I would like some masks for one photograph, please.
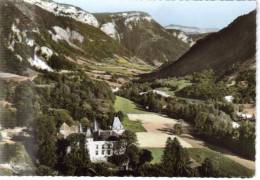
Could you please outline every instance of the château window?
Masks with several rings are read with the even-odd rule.
[[[107,154],[110,155],[111,155],[111,150],[107,150]]]
[[[98,151],[96,151],[96,155],[98,155]]]
[[[106,154],[105,153],[104,149],[103,151],[102,149],[102,155]]]
[[[98,145],[96,145],[96,149],[98,149]]]

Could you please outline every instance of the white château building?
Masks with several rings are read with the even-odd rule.
[[[113,123],[110,130],[103,130],[99,128],[99,125],[97,121],[94,121],[92,128],[89,128],[84,132],[80,124],[72,126],[69,126],[65,123],[63,123],[61,127],[59,132],[60,134],[63,138],[67,138],[70,134],[77,133],[84,133],[85,135],[85,145],[88,150],[91,162],[104,161],[106,161],[108,157],[112,156],[115,152],[114,151],[114,146],[117,141],[118,137],[122,135],[125,130],[119,118],[115,117],[113,121]],[[70,147],[66,150],[70,152]]]

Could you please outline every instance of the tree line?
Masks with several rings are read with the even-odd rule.
[[[232,122],[236,120],[235,111],[233,104],[223,101],[223,95],[220,91],[219,97],[215,98],[211,98],[204,101],[191,101],[176,97],[170,97],[166,98],[149,91],[151,88],[148,83],[140,84],[142,83],[134,83],[125,84],[117,94],[132,100],[142,106],[142,107],[151,111],[165,114],[172,118],[178,119],[182,119],[194,125],[194,135],[202,138],[211,143],[228,148],[233,151],[249,159],[255,159],[255,123],[250,121],[243,121],[237,129],[232,127]],[[208,78],[209,75],[205,74],[200,74],[201,77],[194,78],[198,83],[203,79]],[[140,92],[148,92],[141,95]]]

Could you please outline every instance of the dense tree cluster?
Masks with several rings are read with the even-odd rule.
[[[154,112],[163,113],[175,119],[183,119],[193,124],[195,128],[194,135],[198,136],[214,144],[227,147],[233,151],[253,160],[255,156],[255,123],[247,121],[242,123],[238,129],[233,128],[232,123],[237,120],[235,113],[235,109],[233,104],[225,101],[223,97],[231,92],[236,92],[231,90],[222,82],[215,83],[214,75],[212,71],[205,71],[201,73],[195,73],[191,78],[193,85],[185,88],[179,93],[176,95],[180,94],[194,98],[206,99],[204,101],[198,100],[189,101],[187,98],[171,97],[166,98],[149,91],[153,88],[149,87],[154,83],[149,84],[133,83],[126,85],[119,91],[118,95],[120,95],[130,99],[139,104],[144,108]],[[253,77],[248,75],[245,79],[251,79],[247,81],[254,83]],[[194,92],[198,92],[198,96],[194,96]],[[193,87],[198,90],[199,91],[194,91]],[[186,93],[190,91],[190,96]],[[160,84],[161,83],[156,82],[156,84]],[[148,92],[146,93],[140,93],[142,92]]]
[[[90,126],[92,121],[95,119],[100,122],[101,128],[107,129],[111,124],[112,118],[114,114],[114,110],[113,106],[115,98],[109,86],[105,82],[91,80],[84,72],[79,71],[68,73],[51,73],[47,72],[43,74],[39,74],[35,82],[25,81],[15,85],[10,93],[5,95],[4,99],[8,97],[13,104],[15,108],[6,108],[1,113],[5,118],[3,123],[5,127],[24,126],[28,127],[29,131],[32,135],[33,148],[29,147],[35,155],[35,163],[37,168],[36,173],[39,175],[69,175],[73,176],[90,175],[99,175],[99,169],[105,174],[111,174],[110,165],[105,164],[104,166],[99,164],[94,164],[90,162],[83,136],[73,135],[66,140],[58,138],[57,134],[60,127],[65,121],[69,126],[76,122],[81,122],[84,129]],[[131,137],[126,134],[125,138],[130,141]],[[68,147],[71,147],[71,152],[67,152]]]
[[[234,89],[235,89],[235,94],[236,94],[235,98],[235,102],[240,103],[251,103],[256,101],[256,71],[254,70],[249,70],[239,73],[239,74],[235,80],[237,82]]]
[[[55,122],[53,117],[46,115],[42,115],[35,119],[34,122],[35,139],[36,143],[35,146],[36,151],[36,155],[39,160],[40,164],[48,167],[53,168],[57,161],[56,150],[56,143],[57,139],[56,134],[57,134],[57,130],[55,126]]]
[[[226,86],[227,82],[222,81],[217,81],[214,77],[214,72],[210,70],[206,70],[199,73],[194,73],[192,77],[192,81],[193,85],[192,86],[188,86],[183,89],[176,94],[183,97],[186,97],[200,99],[206,99],[223,100],[223,97],[227,95],[233,95],[235,99],[234,100],[235,103],[254,103],[256,95],[256,74],[255,70],[250,70],[244,71],[239,73],[236,78],[233,79],[234,85]]]
[[[38,92],[41,99],[41,103],[43,110],[58,109],[64,109],[72,117],[74,121],[79,121],[85,118],[92,121],[95,119],[100,123],[102,128],[107,129],[111,123],[111,120],[114,113],[113,104],[115,98],[110,88],[106,83],[99,81],[94,81],[88,78],[88,76],[83,72],[73,72],[75,73],[61,74],[51,74],[47,75],[49,80],[48,84],[54,84],[53,87],[44,87],[43,90],[39,90]],[[44,76],[36,80],[42,82],[40,83],[45,83],[47,77]],[[41,87],[37,89],[43,89]]]
[[[171,78],[167,79],[157,79],[153,82],[151,82],[150,87],[154,89],[157,88],[164,87],[168,88],[173,91],[177,90],[178,88],[178,79],[176,78]]]
[[[211,70],[206,70],[200,73],[194,73],[193,76],[192,81],[193,85],[185,87],[180,91],[176,94],[183,97],[185,97],[197,99],[202,99],[206,100],[209,99],[222,100],[225,96],[230,94],[231,93],[229,88],[227,87],[223,81],[216,82],[216,80],[214,76],[214,72]]]

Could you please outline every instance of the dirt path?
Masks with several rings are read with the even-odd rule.
[[[159,147],[157,148],[165,147],[165,143],[168,137],[177,137],[173,135],[172,134],[171,129],[173,125],[180,122],[177,120],[156,114],[151,113],[149,114],[128,114],[129,119],[133,121],[141,121],[143,126],[148,132],[137,133],[137,137],[140,147]],[[225,156],[247,168],[255,170],[255,162],[250,160],[245,159],[234,154],[226,149],[213,146],[200,139],[194,137],[190,134],[188,129],[192,128],[190,125],[184,122],[181,122],[184,128],[185,133],[178,137],[183,147],[190,148],[205,148],[213,150],[221,153]]]

